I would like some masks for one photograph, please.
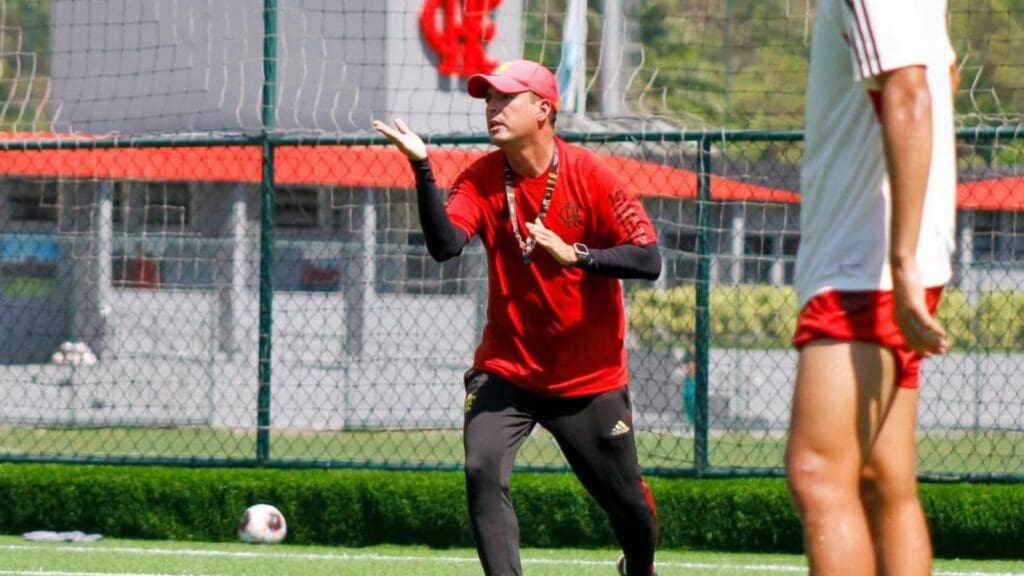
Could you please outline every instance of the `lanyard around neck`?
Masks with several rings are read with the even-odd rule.
[[[506,157],[504,165],[505,189],[509,215],[513,232],[522,252],[524,264],[530,264],[532,255],[536,245],[536,240],[532,236],[524,239],[519,229],[514,195],[515,189],[512,170]],[[553,152],[551,166],[548,176],[545,189],[537,219],[543,222],[550,205],[553,193],[557,182],[559,157],[556,143]]]

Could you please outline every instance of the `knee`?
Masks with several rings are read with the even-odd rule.
[[[824,458],[812,452],[806,451],[793,451],[787,453],[785,461],[787,484],[791,496],[800,513],[805,514],[832,507],[849,492],[856,492],[856,483],[851,487],[837,474],[837,470]]]
[[[860,477],[860,491],[866,506],[870,508],[891,507],[910,502],[916,502],[918,497],[917,492],[916,471],[912,468],[905,470],[900,470],[875,463],[869,462],[862,470]]]
[[[507,487],[508,482],[502,480],[500,461],[490,458],[486,455],[482,454],[467,453],[465,464],[465,476],[468,485],[477,488],[500,486]]]

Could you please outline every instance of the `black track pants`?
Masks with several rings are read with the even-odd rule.
[[[519,553],[519,529],[509,490],[511,473],[517,452],[537,423],[546,428],[557,441],[573,470],[585,488],[606,512],[630,566],[644,569],[635,573],[647,576],[646,568],[652,565],[657,537],[657,520],[653,500],[642,477],[637,457],[628,389],[622,388],[595,396],[579,398],[551,398],[530,393],[493,374],[472,370],[466,373],[467,396],[464,426],[465,464],[469,517],[479,556],[486,576],[517,576],[522,574]]]

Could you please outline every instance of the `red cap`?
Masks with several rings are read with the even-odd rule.
[[[484,98],[489,86],[501,93],[512,94],[530,91],[551,102],[556,112],[560,107],[560,102],[557,81],[554,75],[550,70],[536,62],[525,60],[517,60],[500,64],[491,74],[476,74],[469,78],[467,86],[468,92],[474,98]]]

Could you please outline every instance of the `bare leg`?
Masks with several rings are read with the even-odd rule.
[[[928,529],[917,491],[915,434],[918,393],[915,389],[895,389],[892,401],[862,473],[862,493],[873,536],[880,575],[889,576],[925,576],[931,573],[932,551]]]
[[[876,559],[869,522],[861,495],[861,474],[864,462],[887,408],[882,382],[892,383],[894,378],[893,360],[890,353],[879,346],[867,343],[820,340],[804,346],[800,354],[786,457],[787,478],[804,530],[805,548],[812,576],[829,575],[873,575],[876,570]]]

